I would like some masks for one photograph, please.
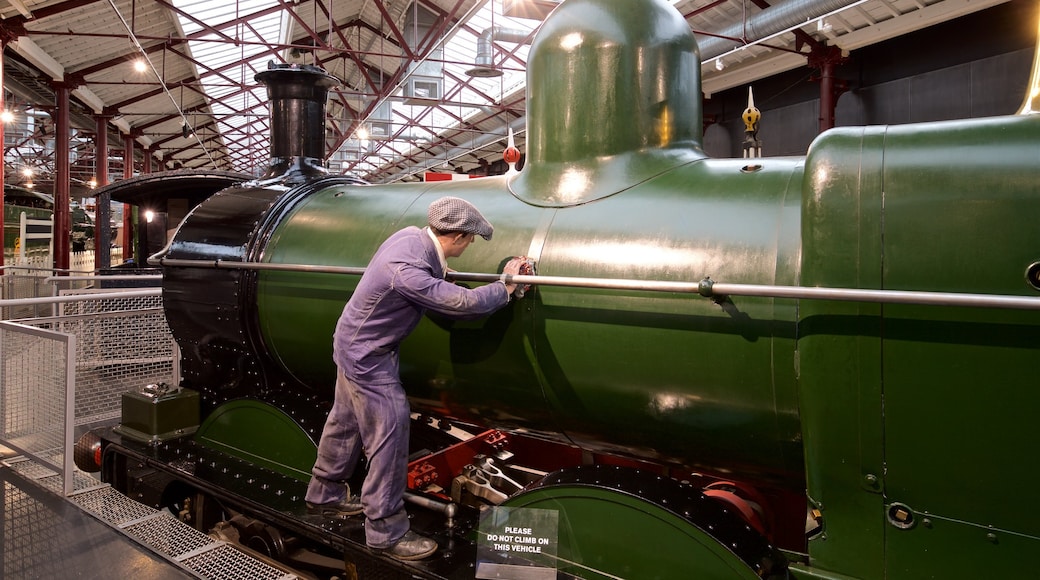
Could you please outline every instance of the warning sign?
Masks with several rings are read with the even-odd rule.
[[[476,579],[497,579],[554,580],[556,576],[556,558],[558,541],[559,513],[555,510],[524,508],[494,507],[484,512],[479,525]]]

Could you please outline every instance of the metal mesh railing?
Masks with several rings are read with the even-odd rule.
[[[47,284],[45,271],[37,275],[31,271],[25,271],[21,273],[0,276],[0,298],[7,299],[37,298],[51,295],[51,286]],[[0,319],[9,320],[53,315],[51,304],[26,304],[24,305],[8,306],[0,308]]]
[[[76,428],[119,417],[122,393],[157,381],[178,384],[180,358],[166,321],[158,289],[129,288],[122,291],[82,289],[64,290],[47,305],[48,316],[15,322],[0,322],[0,443],[24,455],[2,463],[5,467],[49,490],[65,496],[76,505],[198,578],[229,580],[295,580],[297,576],[190,527],[167,512],[138,503],[72,467],[72,435]],[[38,562],[26,560],[0,571],[0,576],[38,567]],[[67,571],[49,564],[48,576],[69,575]],[[47,542],[54,538],[36,537],[31,542]],[[11,538],[6,526],[4,538]],[[22,551],[31,557],[33,550]]]
[[[46,259],[15,265],[13,261],[7,259],[6,264],[0,271],[0,300],[38,298],[58,295],[61,290],[90,288],[99,286],[115,276],[93,276],[94,252],[73,252],[70,270],[60,271],[52,269],[50,256],[46,254]],[[12,320],[51,316],[55,314],[50,303],[22,304],[12,306],[0,306],[0,320]],[[141,270],[127,269],[125,274],[134,274]],[[111,269],[104,272],[117,272]],[[114,257],[113,263],[119,263]]]
[[[75,428],[119,418],[122,393],[153,383],[177,384],[179,377],[177,348],[165,320],[159,290],[89,290],[64,290],[52,306],[58,315],[0,324],[0,413],[4,421],[0,428],[0,442],[46,464],[62,474],[66,494],[72,489],[72,439]]]
[[[0,322],[0,396],[0,415],[3,421],[0,427],[0,443],[27,455],[34,457],[61,473],[71,482],[72,416],[70,401],[74,395],[73,354],[75,350],[75,338],[61,333],[8,322]]]
[[[103,293],[112,297],[101,300],[88,300],[61,304],[55,320],[44,323],[59,331],[76,336],[76,389],[75,414],[77,426],[114,418],[119,416],[121,394],[128,390],[137,390],[149,384],[164,382],[175,386],[179,381],[178,354],[162,308],[161,295],[119,297],[109,290],[62,291],[62,296],[77,295],[86,297]]]

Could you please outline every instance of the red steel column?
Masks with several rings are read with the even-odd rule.
[[[95,225],[95,269],[99,270],[111,267],[111,222],[110,193],[105,192],[99,195],[97,201]],[[96,127],[95,150],[96,181],[98,189],[108,185],[108,159],[109,153],[107,124],[111,116],[102,114],[95,117]]]
[[[7,40],[0,36],[0,112],[4,111],[6,106],[3,88],[4,64],[3,53]],[[5,183],[4,164],[3,160],[6,154],[5,139],[3,123],[0,121],[0,189]],[[6,250],[4,246],[4,238],[3,221],[0,219],[0,267],[4,267],[4,254]],[[3,195],[0,195],[0,214],[3,214]],[[0,273],[4,273],[1,268]]]
[[[843,80],[835,78],[835,67],[842,63],[845,59],[840,48],[833,46],[821,47],[812,49],[808,61],[809,66],[818,70],[820,75],[816,78],[820,81],[820,103],[819,132],[821,133],[835,126],[835,110],[838,97],[847,90],[847,85]]]
[[[133,233],[132,206],[129,204],[123,204],[123,258],[124,262],[133,258]],[[124,180],[133,177],[133,162],[134,156],[133,151],[134,139],[132,133],[128,133],[124,137]]]
[[[70,209],[70,118],[69,104],[70,88],[66,82],[55,83],[56,128],[55,139],[55,154],[56,168],[54,184],[54,205],[53,250],[54,268],[60,271],[69,269],[70,263],[71,226]]]
[[[821,79],[820,90],[820,108],[819,131],[821,133],[829,129],[834,127],[835,107],[834,85],[833,72],[834,67],[833,62],[828,60],[824,62],[820,70]]]

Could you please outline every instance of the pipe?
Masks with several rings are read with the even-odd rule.
[[[475,67],[466,71],[466,75],[474,77],[480,77],[484,78],[502,76],[502,70],[494,67],[493,58],[493,41],[500,41],[521,44],[529,44],[532,36],[532,31],[508,28],[500,26],[492,26],[481,32],[477,40],[477,50],[475,58]]]
[[[1040,297],[915,291],[878,290],[718,283],[708,278],[695,282],[684,282],[572,277],[449,272],[447,277],[455,281],[494,282],[500,280],[508,284],[663,292],[695,294],[719,300],[729,296],[755,296],[759,297],[887,303],[1035,310],[1040,310]],[[264,270],[361,275],[366,270],[362,267],[352,267],[244,262],[228,262],[221,260],[192,260],[159,258],[158,265],[223,269]]]
[[[722,30],[713,32],[719,36],[696,35],[702,63],[707,62],[741,46],[763,40],[768,37],[809,23],[814,20],[845,9],[862,2],[864,0],[785,0],[770,7],[745,20]],[[742,39],[743,43],[731,39]]]

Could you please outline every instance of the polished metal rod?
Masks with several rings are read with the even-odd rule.
[[[711,283],[709,296],[727,296],[731,295],[804,299],[923,305],[980,307],[991,308],[1040,310],[1040,297],[917,291],[879,290],[809,287],[777,286],[719,283]]]
[[[365,267],[345,267],[321,265],[287,264],[256,262],[246,262],[219,260],[194,260],[158,258],[153,263],[163,266],[250,270],[279,271],[344,274],[349,275],[363,275]]]
[[[117,280],[154,281],[162,280],[162,274],[152,275],[95,275],[91,274],[88,275],[52,276],[45,278],[45,282],[90,281],[113,281]]]
[[[919,291],[855,289],[723,283],[706,278],[696,282],[686,282],[576,277],[449,272],[447,278],[457,281],[488,282],[502,281],[512,284],[529,284],[539,286],[550,286],[697,294],[704,297],[720,299],[729,296],[741,296],[882,303],[888,303],[1032,310],[1040,310],[1040,297]],[[164,266],[196,267],[226,269],[263,270],[360,275],[365,272],[365,267],[345,267],[313,265],[234,262],[219,260],[184,260],[163,258],[157,261]]]

